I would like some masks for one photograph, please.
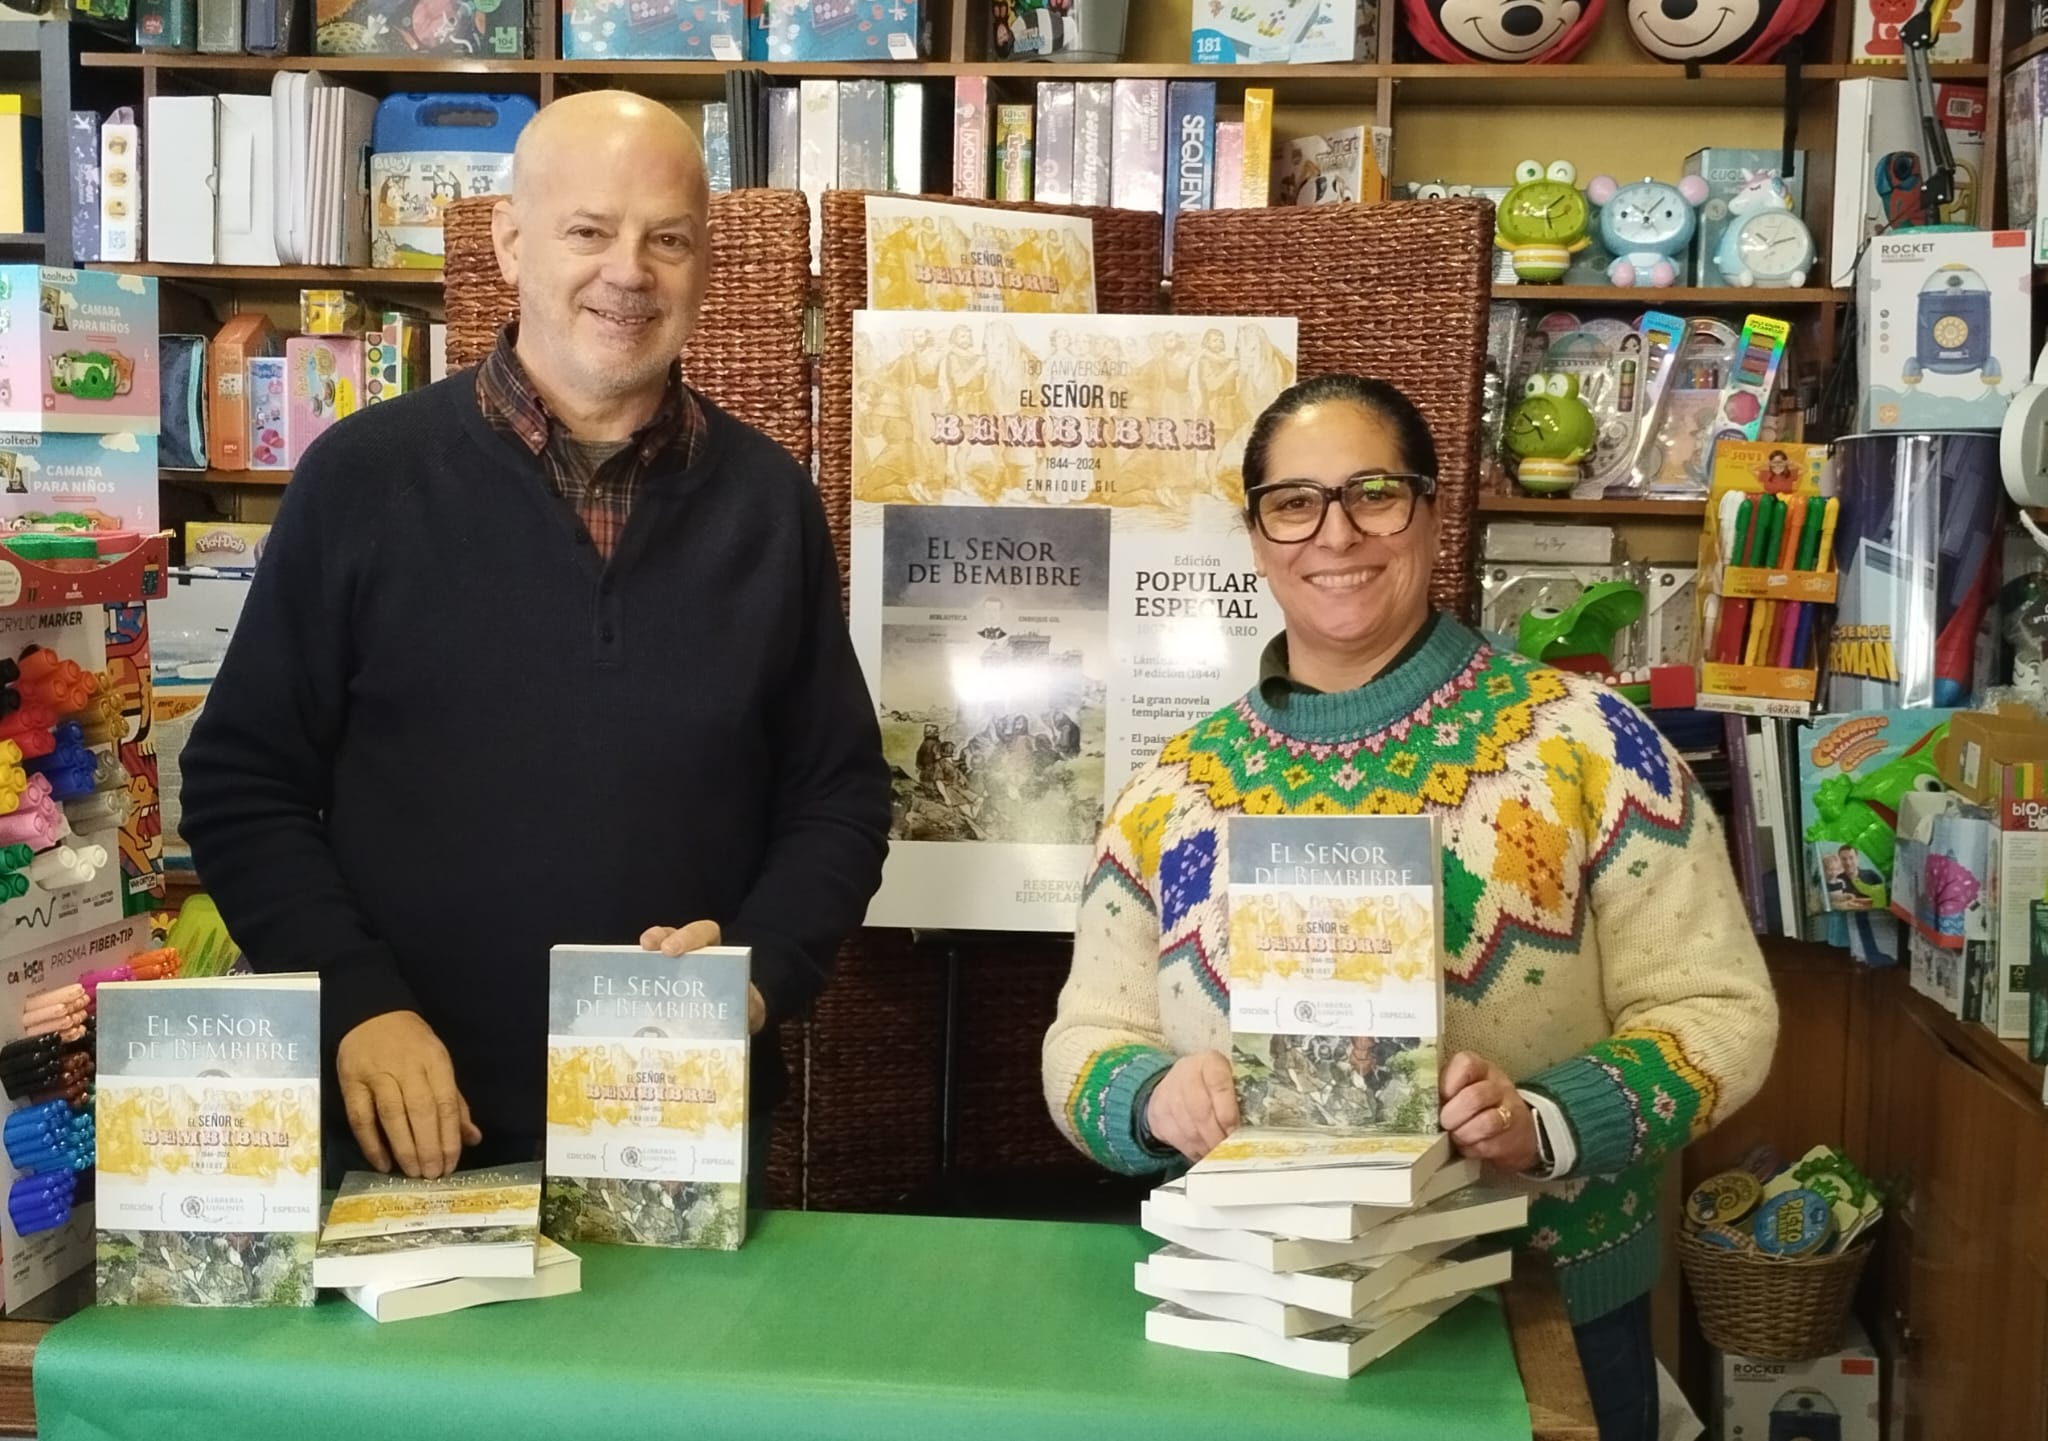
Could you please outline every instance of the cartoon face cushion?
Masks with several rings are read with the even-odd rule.
[[[1785,41],[1807,29],[1818,15],[1822,0],[1627,0],[1627,15],[1632,34],[1641,48],[1656,58],[1686,64],[1765,62]]]
[[[1573,58],[1590,42],[1604,8],[1605,0],[1402,0],[1404,25],[1429,54],[1448,63],[1559,63]]]
[[[1596,176],[1587,189],[1587,197],[1601,207],[1599,225],[1602,243],[1616,257],[1647,254],[1671,256],[1682,250],[1697,228],[1696,207],[1706,200],[1709,188],[1703,178],[1689,175],[1675,185],[1648,179],[1623,186],[1608,176]]]

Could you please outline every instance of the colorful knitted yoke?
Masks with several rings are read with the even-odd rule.
[[[1685,764],[1634,707],[1595,683],[1490,648],[1475,632],[1444,618],[1416,651],[1360,689],[1334,694],[1255,690],[1176,739],[1123,790],[1105,825],[1078,919],[1074,965],[1043,1053],[1048,1106],[1075,1144],[1107,1167],[1143,1175],[1166,1165],[1137,1138],[1137,1104],[1177,1056],[1228,1048],[1224,828],[1227,814],[1437,813],[1442,819],[1447,1001],[1442,1056],[1472,1050],[1559,1103],[1578,1149],[1571,1173],[1535,1187],[1529,1242],[1557,1262],[1573,1321],[1591,1320],[1651,1287],[1659,1260],[1658,1186],[1663,1160],[1747,1100],[1766,1075],[1776,1034],[1776,1004],[1732,875],[1719,824]]]

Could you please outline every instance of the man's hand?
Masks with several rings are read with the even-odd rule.
[[[721,929],[715,921],[701,920],[679,927],[654,926],[645,931],[638,941],[642,948],[671,956],[679,956],[695,950],[718,946],[721,942]],[[750,983],[748,994],[748,1029],[750,1035],[760,1032],[766,1020],[765,1003],[758,989]]]
[[[367,1162],[379,1172],[390,1172],[394,1161],[407,1176],[437,1178],[456,1170],[463,1147],[480,1144],[482,1137],[456,1084],[450,1058],[442,1042],[416,1011],[386,1012],[358,1025],[343,1037],[337,1052],[337,1073],[348,1121]]]
[[[1479,1159],[1513,1173],[1528,1172],[1538,1165],[1541,1158],[1534,1115],[1505,1071],[1471,1052],[1459,1052],[1444,1068],[1440,1076],[1441,1123],[1460,1155]]]
[[[1145,1125],[1156,1139],[1177,1149],[1190,1161],[1200,1161],[1227,1137],[1240,1121],[1230,1061],[1216,1050],[1181,1057],[1157,1082],[1148,1099]]]

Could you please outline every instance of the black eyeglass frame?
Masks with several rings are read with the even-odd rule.
[[[1305,544],[1321,533],[1331,505],[1338,503],[1347,491],[1362,491],[1367,483],[1397,480],[1409,483],[1411,500],[1406,518],[1397,530],[1382,532],[1367,532],[1344,506],[1339,507],[1347,522],[1362,536],[1387,538],[1404,533],[1412,524],[1416,503],[1434,499],[1438,477],[1414,473],[1360,473],[1333,487],[1306,479],[1287,479],[1263,483],[1246,490],[1245,515],[1263,537],[1271,543],[1286,545]],[[1259,511],[1259,500],[1266,495],[1284,489],[1314,489],[1323,496],[1323,507],[1314,525],[1297,538],[1279,538],[1272,535]]]

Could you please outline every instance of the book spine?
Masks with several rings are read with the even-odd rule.
[[[917,82],[895,82],[890,85],[890,163],[889,188],[898,193],[919,194],[924,190],[924,87]]]
[[[887,188],[887,94],[884,81],[864,79],[839,82],[837,188],[855,190],[882,190]]]
[[[703,137],[709,186],[713,193],[728,193],[733,187],[731,138],[728,105],[722,101],[704,105]]]
[[[989,194],[990,126],[988,80],[981,76],[961,76],[956,79],[954,112],[955,128],[953,195],[966,198],[987,198]]]
[[[1361,182],[1360,202],[1371,203],[1386,202],[1391,196],[1391,189],[1393,133],[1391,128],[1374,126],[1368,129],[1367,166]]]
[[[794,85],[767,89],[767,134],[768,186],[775,189],[795,190],[800,188],[800,92]]]
[[[996,176],[996,198],[1008,201],[1027,202],[1033,198],[1033,110],[1031,106],[1005,104],[997,107],[996,128],[996,150],[998,161]]]
[[[137,48],[173,53],[194,51],[197,47],[197,0],[138,0],[135,9],[134,39]]]
[[[243,50],[243,0],[198,0],[197,15],[198,40],[197,47],[201,53],[237,54]]]
[[[1182,212],[1211,209],[1213,192],[1215,107],[1216,86],[1211,82],[1175,81],[1169,85],[1167,138],[1170,160],[1166,182],[1165,265],[1167,275],[1172,274],[1174,230]]]
[[[1270,88],[1255,87],[1246,89],[1243,110],[1242,177],[1239,202],[1241,207],[1262,208],[1271,204],[1274,105],[1273,92]]]
[[[1748,763],[1747,722],[1743,716],[1732,714],[1723,717],[1724,742],[1731,774],[1731,818],[1740,887],[1754,933],[1767,934],[1768,924],[1763,895],[1763,869],[1759,853],[1756,802],[1757,788]]]
[[[70,159],[71,203],[70,220],[74,263],[88,263],[99,259],[101,227],[100,140],[101,117],[95,111],[72,111],[67,132]]]
[[[1240,208],[1244,170],[1244,125],[1240,122],[1218,122],[1215,134],[1215,169],[1211,208],[1220,209]]]
[[[100,260],[111,262],[133,262],[139,260],[143,195],[140,127],[133,122],[105,124],[101,129]]]
[[[1074,199],[1075,135],[1075,85],[1071,82],[1048,82],[1038,86],[1033,186],[1035,198],[1043,203],[1072,204]]]
[[[1164,127],[1165,81],[1145,79],[1121,79],[1114,82],[1114,135],[1111,171],[1112,204],[1120,209],[1161,212],[1164,205]]]
[[[1111,202],[1111,142],[1113,130],[1113,84],[1106,81],[1087,81],[1076,84],[1075,159],[1072,196],[1075,205],[1103,207]]]

